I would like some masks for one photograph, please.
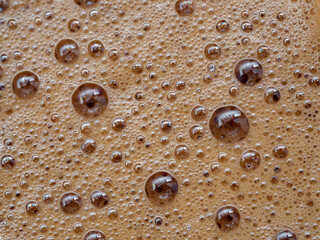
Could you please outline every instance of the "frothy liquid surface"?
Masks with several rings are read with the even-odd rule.
[[[319,220],[320,198],[319,148],[320,136],[320,21],[319,2],[315,0],[295,1],[258,1],[132,0],[125,1],[81,0],[11,1],[0,1],[0,120],[0,239],[48,240],[93,239],[198,239],[233,240],[266,239],[271,240],[320,239]]]

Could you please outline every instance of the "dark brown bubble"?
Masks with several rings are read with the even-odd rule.
[[[163,221],[161,217],[156,217],[154,223],[155,221],[155,225],[159,226],[162,225]]]
[[[217,22],[216,27],[217,31],[221,33],[227,32],[230,28],[230,27],[229,23],[225,20],[221,20]]]
[[[15,75],[12,81],[12,89],[15,95],[16,95],[21,98],[29,98],[33,96],[34,96],[38,89],[40,84],[40,80],[38,75],[31,71],[26,70],[18,73]]]
[[[253,30],[253,26],[249,21],[245,21],[241,23],[241,29],[245,32],[251,32]]]
[[[280,99],[281,95],[280,96],[280,92],[277,88],[270,86],[272,87],[267,87],[264,93],[264,100],[269,104],[273,104],[277,103]]]
[[[255,150],[246,150],[241,156],[240,161],[240,165],[243,169],[248,170],[253,170],[258,168],[260,164],[261,158],[260,154]]]
[[[142,73],[143,69],[142,65],[139,63],[135,63],[132,67],[132,72],[138,74]]]
[[[189,134],[192,139],[201,139],[204,134],[204,130],[202,126],[198,125],[196,125],[192,126],[189,130]]]
[[[192,118],[197,121],[204,120],[206,118],[207,114],[206,108],[203,106],[199,105],[197,106],[196,106],[192,109],[191,114]]]
[[[272,151],[273,156],[277,158],[281,159],[285,158],[288,154],[288,148],[287,150],[286,146],[282,145],[277,145],[279,146],[274,147]]]
[[[35,215],[39,213],[40,209],[40,208],[39,204],[35,201],[29,201],[28,203],[27,201],[26,208],[26,212],[30,215]]]
[[[221,54],[221,50],[220,46],[214,43],[210,43],[206,45],[204,49],[204,53],[205,57],[211,60],[213,60],[220,56]]]
[[[80,50],[78,45],[77,42],[71,39],[61,39],[57,44],[54,51],[55,55],[55,58],[59,61],[57,62],[68,64],[73,63],[78,59]]]
[[[0,13],[6,10],[9,6],[10,5],[9,0],[0,0]]]
[[[90,196],[91,203],[95,206],[99,208],[101,208],[107,205],[109,201],[109,199],[106,193],[102,191],[94,191]]]
[[[249,123],[248,119],[242,110],[235,106],[230,105],[226,105],[218,108],[214,111],[209,121],[209,128],[214,137],[219,140],[224,142],[233,143],[239,141],[243,139],[248,135],[249,131]]]
[[[113,151],[110,157],[111,161],[117,163],[121,161],[122,159],[122,153],[118,151],[114,151],[114,153]]]
[[[276,240],[297,240],[296,234],[294,233],[290,230],[283,230],[277,234]]]
[[[1,166],[5,169],[12,169],[15,165],[15,161],[14,157],[13,157],[10,155],[4,155],[3,157],[2,155],[1,162]]]
[[[270,50],[268,46],[264,45],[260,45],[257,49],[257,54],[260,59],[267,58],[269,56],[270,52]]]
[[[83,7],[91,7],[95,5],[98,1],[99,0],[74,0],[74,4],[75,3],[80,6]]]
[[[82,151],[84,151],[84,152],[89,154],[93,153],[96,149],[97,145],[96,147],[96,143],[95,140],[91,139],[87,139],[81,146]]]
[[[158,171],[149,176],[149,177],[145,184],[145,191],[147,196],[152,203],[162,205],[173,201],[175,197],[178,192],[178,183],[176,179],[168,172],[162,171]]]
[[[121,117],[115,117],[117,118],[113,119],[112,124],[112,129],[116,131],[120,131],[124,129],[126,127],[126,123],[125,119],[124,119]]]
[[[235,229],[239,226],[240,222],[240,213],[238,209],[235,206],[229,205],[221,207],[217,210],[215,218],[215,221],[218,226],[222,231],[227,232]]]
[[[88,52],[89,52],[91,56],[96,57],[101,57],[104,52],[104,44],[99,40],[95,40],[91,41],[88,45]]]
[[[70,192],[63,194],[60,200],[60,206],[63,212],[68,213],[66,214],[71,214],[75,213],[79,211],[82,205],[82,200],[79,194],[73,192]]]
[[[144,99],[144,95],[143,92],[136,92],[135,95],[135,99],[139,101],[143,100]]]
[[[71,98],[74,109],[81,115],[87,117],[95,117],[99,115],[107,108],[108,102],[108,96],[105,90],[102,86],[95,83],[86,82],[78,86],[72,95],[72,98]]]
[[[309,86],[314,87],[319,87],[320,85],[320,78],[318,77],[314,77],[310,79],[309,82]]]
[[[259,82],[260,82],[263,77],[263,68],[259,61],[258,61],[254,59],[244,59],[240,61],[236,64],[235,71],[235,75],[236,77],[241,83],[250,85],[254,85]]]
[[[87,235],[85,235],[83,240],[106,240],[106,238],[103,232],[96,230],[90,230],[90,231],[85,234]]]
[[[70,32],[76,32],[80,30],[81,28],[81,22],[77,19],[70,19],[68,22],[68,28]]]
[[[285,20],[286,16],[284,12],[278,12],[277,14],[277,18],[280,22],[281,21]]]
[[[182,160],[187,159],[190,155],[190,148],[185,144],[179,144],[175,147],[174,151],[174,155],[177,159]]]
[[[178,0],[175,4],[175,9],[177,13],[181,16],[188,16],[192,14],[194,12],[195,8],[193,1],[194,0]]]
[[[172,124],[173,125],[171,121],[172,120],[163,120],[162,122],[161,120],[160,126],[161,130],[165,132],[170,132],[172,128]]]
[[[119,57],[119,53],[117,49],[111,49],[108,54],[109,58],[112,60],[117,60]]]

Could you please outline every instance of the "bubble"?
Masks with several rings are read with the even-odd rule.
[[[195,8],[193,1],[194,0],[177,0],[175,4],[175,9],[177,13],[181,16],[188,16],[192,14],[194,12]]]
[[[135,95],[135,99],[139,101],[143,100],[144,99],[144,95],[143,92],[136,92]]]
[[[231,86],[229,89],[229,92],[230,96],[235,97],[239,95],[240,91],[239,87],[235,86]]]
[[[88,52],[89,52],[91,56],[96,57],[101,57],[104,52],[104,44],[99,40],[95,40],[91,41],[88,45]]]
[[[84,237],[84,240],[106,240],[106,238],[103,232],[96,230],[90,230],[89,233],[88,231]]]
[[[187,159],[190,155],[190,151],[189,147],[185,144],[179,144],[175,147],[174,151],[174,155],[177,159],[182,160]]]
[[[227,32],[230,28],[230,27],[229,23],[225,20],[219,20],[216,25],[216,28],[219,33],[223,33]]]
[[[10,5],[9,0],[0,0],[0,13],[6,10],[9,6]]]
[[[111,49],[108,54],[108,55],[110,59],[115,61],[116,60],[119,58],[119,53],[117,49]]]
[[[220,56],[221,54],[221,49],[219,45],[214,43],[210,43],[206,45],[204,49],[204,53],[205,57],[211,60],[213,60]]]
[[[84,152],[89,154],[93,153],[96,149],[97,145],[96,147],[96,143],[95,140],[91,139],[88,139],[82,144],[81,148]]]
[[[284,159],[288,154],[288,148],[287,150],[286,146],[282,145],[277,145],[279,146],[274,147],[272,151],[273,156],[280,159]]]
[[[218,226],[222,231],[227,232],[235,229],[239,226],[240,222],[240,215],[239,211],[236,207],[231,205],[227,205],[222,207],[217,210],[215,218],[215,221]]]
[[[27,202],[26,206],[26,210],[29,215],[35,215],[39,213],[40,209],[40,208],[39,204],[35,201],[30,201],[28,202]]]
[[[132,72],[138,74],[142,72],[143,70],[143,68],[141,64],[139,63],[135,63],[132,67]]]
[[[284,12],[278,12],[277,15],[277,19],[280,21],[284,21],[286,17]]]
[[[270,50],[268,46],[264,45],[260,45],[257,49],[257,54],[260,59],[267,58],[269,56],[270,52]]]
[[[175,197],[178,192],[178,183],[176,179],[169,172],[163,171],[158,171],[149,176],[149,177],[145,184],[145,191],[147,196],[152,203],[157,204],[163,205],[165,204],[173,201]]]
[[[91,203],[95,206],[99,208],[101,208],[107,205],[109,201],[109,199],[106,193],[102,191],[94,191],[90,196]]]
[[[196,106],[192,109],[191,114],[192,118],[197,121],[204,120],[206,118],[207,114],[206,108],[203,106],[199,105],[197,106]]]
[[[263,68],[259,61],[258,61],[254,59],[244,59],[240,61],[236,64],[235,71],[235,75],[236,77],[241,83],[250,85],[254,85],[259,82],[260,82],[263,77]]]
[[[75,19],[70,19],[68,22],[68,28],[70,32],[76,32],[80,30],[81,28],[81,22],[77,19],[73,18]]]
[[[172,128],[172,122],[169,120],[163,120],[162,122],[161,120],[160,126],[161,130],[165,132],[170,132]]]
[[[277,103],[280,99],[280,93],[278,89],[274,87],[270,87],[266,88],[266,89],[264,93],[264,98],[266,102],[270,104],[273,104]]]
[[[95,83],[87,82],[78,86],[72,95],[72,103],[75,110],[81,115],[87,117],[95,117],[101,114],[107,108],[108,102],[108,96],[105,90],[102,86]]]
[[[15,75],[12,81],[12,89],[15,95],[16,95],[21,98],[29,98],[33,96],[34,96],[38,89],[40,84],[39,76],[33,72],[31,71],[26,70],[18,73]]]
[[[122,131],[126,126],[126,121],[121,117],[116,117],[112,122],[112,129],[116,131]]]
[[[245,21],[241,23],[241,29],[245,32],[251,32],[253,30],[253,26],[249,21]]]
[[[258,168],[260,164],[261,157],[259,153],[255,150],[246,150],[241,156],[240,161],[240,165],[243,169],[248,170],[253,170]]]
[[[248,135],[249,131],[249,122],[244,112],[237,107],[232,105],[227,105],[218,108],[214,111],[209,121],[209,129],[215,138],[223,142],[233,143],[239,141],[243,139]]]
[[[110,157],[110,158],[112,162],[117,163],[121,161],[122,159],[122,153],[118,151],[113,151]]]
[[[159,226],[162,225],[163,221],[161,217],[156,217],[154,223],[155,221],[155,225]]]
[[[80,50],[78,45],[77,42],[71,39],[62,39],[57,43],[54,51],[55,57],[56,58],[58,62],[68,64],[73,63],[78,59]]]
[[[52,204],[54,199],[53,195],[49,193],[45,194],[44,193],[42,200],[43,198],[43,202],[47,204]]]
[[[18,25],[16,20],[14,19],[9,19],[7,23],[8,26],[10,30],[12,30],[16,29]]]
[[[192,139],[201,139],[204,134],[204,130],[202,126],[198,125],[193,125],[189,130],[189,134]]]
[[[98,1],[99,0],[74,0],[74,4],[75,3],[80,6],[83,7],[91,7],[95,5]]]
[[[5,169],[12,169],[15,165],[15,161],[14,157],[13,157],[10,155],[4,155],[3,157],[2,155],[1,162],[1,166]]]
[[[297,240],[296,234],[294,233],[290,230],[281,230],[283,231],[279,232],[276,238],[276,240]]]
[[[68,193],[63,194],[60,200],[60,206],[62,210],[62,211],[68,214],[73,214],[79,211],[82,205],[82,200],[80,196],[76,193],[72,192],[68,192]]]
[[[318,77],[314,77],[310,79],[309,82],[309,86],[312,87],[319,87],[320,85],[320,78]]]

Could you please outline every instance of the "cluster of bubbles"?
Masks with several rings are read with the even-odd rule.
[[[193,141],[201,141],[208,131],[214,140],[215,147],[224,146],[229,150],[234,146],[241,152],[240,158],[236,160],[237,171],[243,171],[242,180],[255,171],[259,171],[265,159],[271,159],[269,155],[260,153],[261,146],[257,144],[255,149],[242,150],[241,145],[248,136],[257,132],[257,124],[256,117],[247,114],[252,111],[246,101],[239,101],[234,104],[227,104],[225,100],[220,106],[205,108],[205,101],[200,99],[198,104],[194,105],[188,117],[198,123],[188,127],[188,134]],[[124,130],[131,129],[133,123],[129,116],[117,116],[109,107],[118,101],[111,98],[112,94],[120,88],[117,80],[111,80],[108,85],[110,89],[106,90],[106,84],[95,83],[97,77],[92,77],[90,82],[86,80],[76,86],[71,95],[69,103],[80,118],[94,121],[96,125],[101,124],[99,117],[107,115],[112,118],[110,127],[120,138],[128,140]],[[254,49],[256,60],[251,53],[246,52],[247,57],[243,57],[238,61],[231,64],[236,86],[231,86],[228,93],[233,97],[237,97],[241,88],[249,89],[248,92],[257,89],[263,92],[260,96],[265,103],[275,106],[282,98],[279,88],[270,85],[263,90],[261,86],[266,76],[272,78],[274,74],[267,65],[272,51],[268,45],[260,45]],[[147,199],[158,209],[172,207],[179,196],[182,186],[189,186],[189,179],[179,183],[180,176],[175,177],[178,172],[171,172],[160,169],[156,170],[149,168],[150,174],[144,184],[144,193]],[[12,93],[19,99],[32,102],[41,88],[46,85],[46,75],[33,69],[18,71],[11,80]],[[77,41],[71,38],[63,38],[54,44],[53,54],[58,64],[63,66],[68,73],[71,68],[77,68],[83,53],[81,46]],[[247,210],[243,210],[239,207],[225,201],[216,210],[214,220],[217,228],[222,232],[230,232],[238,228],[242,222],[252,220],[241,216],[248,214]],[[210,62],[207,70],[212,74],[220,72],[223,66],[218,66],[218,61],[225,54],[230,54],[225,42],[217,37],[218,41],[211,41],[200,47],[201,58]],[[161,152],[171,148],[175,159],[169,160],[169,167],[189,163],[191,157],[197,144],[191,146],[184,142],[185,137],[181,134],[176,137],[179,144],[169,145],[169,140],[166,136],[161,139],[161,143],[166,146]],[[68,215],[74,215],[79,214],[87,198],[83,198],[84,193],[79,194],[68,190],[60,196],[59,206],[62,212]],[[87,122],[81,125],[81,132],[91,137],[86,138],[78,137],[82,143],[80,147],[83,154],[95,157],[102,151],[91,131],[91,125]],[[126,167],[133,165],[136,173],[142,172],[143,166],[140,162],[133,163],[128,156],[136,151],[131,147],[129,153],[121,150],[115,150],[115,144],[109,144],[112,150],[109,158],[114,166],[125,160]],[[177,0],[172,7],[180,18],[195,17],[197,10],[201,10],[200,3],[190,0]],[[130,59],[130,73],[140,86],[145,79],[155,82],[158,77],[155,72],[146,75],[144,64]],[[93,60],[102,59],[105,53],[105,45],[102,40],[96,38],[87,44],[86,50]],[[95,208],[104,209],[110,202],[109,195],[104,191],[94,190],[88,199]],[[277,143],[283,138],[272,133],[272,137],[276,139],[271,154],[276,159],[287,159],[291,148]],[[172,118],[160,119],[158,128],[164,134],[170,134],[187,120],[184,118],[177,124]],[[230,19],[215,19],[214,29],[221,35],[227,35],[234,30]],[[11,154],[7,153],[1,156],[1,167],[6,171],[12,171],[21,162],[15,160],[15,152]],[[29,200],[25,206],[25,211],[30,216],[39,215],[43,210],[37,200]],[[138,102],[141,109],[145,108],[150,98],[143,92],[150,90],[146,87],[134,93],[134,99]],[[107,234],[99,230],[90,230],[84,234],[83,240],[107,239]],[[277,240],[296,240],[298,236],[292,231],[284,228],[275,236]],[[67,23],[68,30],[72,33],[78,32],[84,27],[80,20],[72,17]],[[73,0],[74,4],[83,9],[89,9],[98,5],[99,0]],[[241,30],[245,35],[255,31],[254,19],[250,20],[245,20],[240,23]],[[227,154],[223,153],[218,156],[219,163],[215,163],[210,167],[213,173],[218,172],[221,163],[227,161]],[[176,89],[179,93],[193,84],[177,78]],[[139,144],[143,144],[146,148],[151,148],[152,144],[142,135],[137,135],[135,140]],[[307,83],[313,89],[320,87],[320,78],[314,75]],[[108,51],[108,57],[114,61],[120,58],[119,51],[115,48]],[[0,12],[8,11],[11,3],[4,0],[0,2]],[[52,194],[44,194],[43,201],[47,204],[55,204]],[[169,92],[166,99],[173,104],[178,97],[176,92]],[[157,226],[164,225],[164,220],[160,217],[155,217],[152,222]],[[17,24],[15,20],[8,20],[8,26],[10,30],[17,29]],[[285,21],[286,15],[280,11],[276,17],[279,22]],[[214,80],[210,74],[203,77],[203,83],[209,83]],[[166,90],[170,89],[170,81],[162,82],[161,89]],[[118,215],[116,209],[111,208],[108,213],[112,219]],[[26,136],[23,141],[29,146],[33,142],[32,137]],[[239,183],[234,180],[231,184],[231,189],[239,190]],[[211,186],[213,181],[208,178],[210,174],[206,171],[203,175],[207,178],[207,185]],[[74,232],[82,232],[82,225],[74,225]],[[201,149],[197,151],[197,158],[203,158],[205,154]],[[4,69],[0,64],[0,80],[5,73]],[[304,102],[304,108],[311,109],[311,102]],[[304,99],[304,93],[297,93],[296,99]],[[286,46],[290,45],[290,39],[284,39],[282,43]],[[53,123],[58,121],[58,115],[53,115],[51,119]],[[226,168],[224,175],[231,176],[231,170]],[[294,72],[295,78],[301,78],[302,73]],[[177,63],[172,60],[168,66],[175,67]],[[8,57],[3,55],[0,62],[6,62]],[[186,65],[191,67],[195,64],[191,61],[187,61]],[[143,28],[146,32],[151,26],[145,24]],[[132,115],[139,115],[138,110],[132,110]],[[96,158],[93,163],[102,162],[101,158]],[[142,119],[147,122],[148,116],[143,114]],[[5,145],[10,147],[10,140],[6,140]],[[147,125],[142,124],[140,129],[146,129]],[[47,19],[52,18],[51,13],[47,13]],[[270,27],[276,27],[276,23],[271,22]],[[169,158],[171,153],[165,153],[165,158]],[[158,87],[151,90],[158,94]],[[247,13],[242,13],[243,17],[247,19]],[[147,66],[146,70],[151,70],[153,66]],[[109,129],[104,129],[102,133],[108,133]],[[111,137],[105,137],[105,141],[110,141]],[[64,136],[59,136],[59,140],[63,141]],[[121,87],[126,86],[121,79]],[[166,107],[165,111],[169,112],[172,110]],[[161,100],[155,104],[161,106]],[[203,127],[201,123],[205,123],[208,127]],[[99,172],[97,176],[101,177],[103,173]],[[105,180],[107,186],[111,180]],[[165,99],[161,94],[160,100]],[[131,144],[125,143],[126,148]],[[117,168],[116,173],[122,172]],[[131,195],[137,194],[132,190]],[[125,97],[121,95],[118,100]],[[308,131],[312,133],[311,126]],[[163,51],[159,46],[158,51]],[[287,128],[288,133],[292,128]],[[37,156],[34,161],[39,161]],[[288,159],[287,164],[292,164]],[[69,182],[64,187],[68,188]],[[268,171],[266,166],[263,170]],[[141,200],[136,198],[137,203]],[[151,137],[156,134],[152,132]],[[106,70],[102,75],[107,74]],[[48,129],[53,127],[48,125]]]

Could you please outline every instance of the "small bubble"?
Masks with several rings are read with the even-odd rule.
[[[122,159],[122,153],[118,151],[113,151],[110,157],[110,158],[112,162],[117,163],[121,161]]]
[[[74,4],[75,3],[80,6],[83,7],[91,7],[95,5],[98,1],[99,0],[74,0]]]
[[[209,128],[214,137],[219,140],[224,142],[233,143],[239,141],[243,139],[248,135],[249,131],[249,122],[246,116],[242,110],[235,106],[230,105],[226,105],[218,108],[214,111],[209,121]]]
[[[178,183],[176,179],[168,172],[164,171],[158,171],[149,176],[149,177],[145,184],[145,190],[146,194],[150,201],[154,203],[154,204],[158,204],[163,205],[174,200],[175,197],[178,192]]]
[[[218,44],[212,43],[210,43],[206,45],[204,49],[204,53],[205,57],[211,60],[213,60],[220,56],[221,54],[221,49]]]
[[[257,50],[257,54],[260,59],[267,58],[269,56],[270,52],[270,50],[268,46],[264,45],[260,45]]]
[[[83,225],[80,223],[75,223],[73,227],[73,231],[76,233],[81,233],[84,229]]]
[[[230,96],[235,97],[239,95],[240,91],[240,89],[236,86],[232,86],[229,88],[229,92]]]
[[[142,72],[143,70],[143,68],[141,64],[139,63],[135,63],[132,67],[132,72],[138,74]]]
[[[204,134],[204,130],[202,126],[198,125],[193,125],[189,130],[189,134],[192,139],[201,139]]]
[[[116,60],[119,58],[119,53],[117,49],[111,49],[108,54],[108,55],[110,59],[115,61]]]
[[[241,23],[241,29],[245,32],[251,32],[253,30],[253,26],[249,21],[245,21]]]
[[[91,203],[95,206],[99,208],[101,208],[107,205],[109,201],[109,199],[106,193],[102,191],[94,191],[90,196]]]
[[[104,44],[99,40],[95,40],[91,41],[88,45],[88,52],[89,52],[91,56],[96,57],[101,57],[104,52]]]
[[[1,166],[5,169],[12,169],[15,165],[15,161],[14,157],[13,157],[10,155],[4,155],[3,157],[2,155],[1,162]]]
[[[280,92],[277,88],[270,86],[272,87],[267,87],[264,93],[264,100],[269,104],[273,104],[277,103],[280,99]]]
[[[91,139],[87,139],[81,146],[82,151],[89,154],[93,153],[96,149],[97,145],[96,147],[96,143],[95,140]]]
[[[72,103],[75,110],[81,115],[87,117],[95,117],[99,115],[107,108],[108,102],[108,96],[105,90],[102,86],[95,83],[86,82],[78,86],[72,95]]]
[[[185,144],[179,144],[175,147],[174,151],[174,155],[177,159],[182,160],[187,159],[190,155],[190,151],[189,147]]]
[[[229,23],[225,20],[219,20],[216,25],[216,28],[219,33],[223,33],[228,31],[230,27]]]
[[[272,151],[273,156],[277,158],[281,159],[285,158],[288,154],[288,148],[287,150],[286,146],[282,145],[277,145],[279,146],[274,147]]]
[[[297,240],[296,234],[294,233],[290,230],[283,230],[277,234],[276,240]]]
[[[194,0],[178,0],[175,4],[175,9],[177,13],[181,16],[188,16],[192,14],[194,12],[195,8],[193,1]]]
[[[204,106],[199,105],[197,106],[196,106],[192,109],[191,114],[192,118],[197,121],[204,120],[206,118],[207,114],[207,112]]]
[[[239,226],[240,222],[240,215],[239,211],[236,207],[231,205],[227,205],[222,207],[217,210],[215,218],[215,221],[218,226],[223,232],[227,232],[233,230]]]
[[[23,71],[18,73],[14,76],[14,77],[12,81],[12,89],[15,95],[16,94],[18,97],[23,98],[29,98],[36,94],[40,84],[40,80],[38,75],[33,72],[29,71]]]
[[[68,64],[73,63],[78,59],[80,50],[78,45],[77,42],[71,39],[62,39],[57,43],[54,51],[55,57],[58,61],[58,62]]]
[[[90,230],[90,231],[86,233],[83,240],[106,240],[106,238],[103,232],[96,230]]]
[[[49,193],[45,194],[44,193],[42,200],[43,198],[43,202],[47,204],[52,204],[54,199],[53,195]]]
[[[7,23],[8,26],[10,30],[12,30],[16,29],[18,25],[16,20],[14,19],[9,19]]]
[[[161,120],[160,126],[161,130],[165,132],[170,132],[172,128],[172,122],[169,120],[163,120],[162,122]]]
[[[124,118],[120,117],[115,117],[117,118],[113,119],[112,124],[112,129],[116,131],[122,131],[126,126],[126,122]]]
[[[162,225],[163,221],[161,217],[156,217],[154,223],[155,221],[155,225],[159,226]]]
[[[29,215],[35,215],[39,213],[40,209],[40,208],[39,204],[35,201],[30,201],[28,202],[27,202],[26,206],[26,210]]]
[[[320,78],[318,77],[314,77],[310,79],[308,83],[309,83],[309,86],[315,88],[315,87],[319,87],[320,85]]]
[[[82,201],[81,197],[77,193],[69,192],[64,194],[63,194],[60,200],[60,206],[63,212],[68,213],[66,214],[71,214],[75,213],[79,211],[82,205]]]
[[[258,168],[260,164],[261,157],[259,153],[257,151],[253,150],[246,150],[241,156],[240,161],[240,165],[243,169],[248,170],[253,170]]]
[[[277,15],[277,19],[280,21],[284,21],[286,17],[284,12],[278,12]]]
[[[70,19],[68,22],[68,28],[70,32],[76,32],[80,30],[81,28],[81,22],[77,19]]]
[[[254,85],[259,82],[260,82],[263,77],[263,68],[259,61],[258,61],[254,59],[244,59],[240,61],[236,64],[235,71],[235,75],[236,77],[241,83],[250,85]]]

